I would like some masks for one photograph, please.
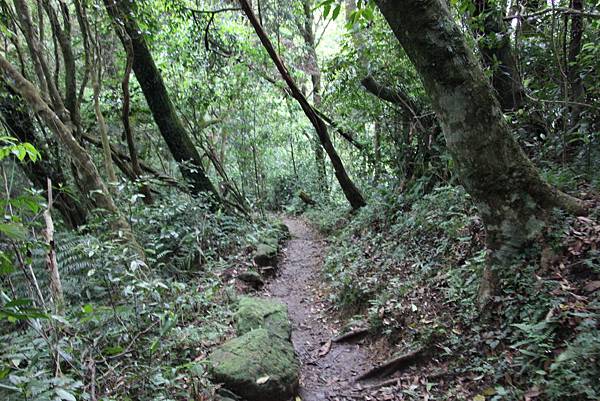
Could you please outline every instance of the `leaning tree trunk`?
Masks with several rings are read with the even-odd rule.
[[[70,154],[82,179],[82,184],[86,193],[91,199],[95,206],[113,215],[112,227],[116,234],[123,237],[142,258],[144,258],[143,248],[139,244],[135,238],[131,227],[124,216],[120,213],[89,154],[79,143],[75,138],[73,130],[70,126],[65,125],[43,99],[39,91],[14,68],[4,57],[0,55],[0,71],[4,76],[6,81],[14,91],[18,93],[29,105],[32,110],[38,115],[58,139]]]
[[[42,155],[41,159],[36,162],[18,163],[24,173],[34,186],[43,193],[46,193],[47,178],[57,187],[67,187],[68,183],[63,173],[60,165],[45,148],[35,134],[35,125],[21,97],[12,90],[0,76],[0,92],[4,92],[0,96],[0,115],[10,135],[16,137],[19,141],[31,143]],[[65,224],[71,228],[76,228],[86,223],[87,211],[82,204],[67,193],[59,193],[54,200],[54,206],[60,213]]]
[[[214,201],[219,200],[219,195],[208,177],[202,164],[201,157],[177,114],[161,75],[155,63],[151,53],[138,25],[131,17],[131,10],[128,0],[104,0],[107,11],[112,18],[118,32],[121,26],[130,38],[133,54],[133,69],[155,121],[174,159],[178,163],[183,176],[189,184],[195,193],[206,193],[212,196]],[[130,45],[124,41],[123,46]],[[119,35],[123,41],[124,35]]]
[[[562,207],[572,212],[581,213],[585,211],[580,201],[556,190],[543,180],[536,169],[513,138],[491,87],[463,34],[453,19],[444,0],[376,0],[377,5],[416,68],[422,79],[442,126],[448,148],[456,162],[459,176],[466,189],[475,201],[487,231],[487,245],[490,251],[490,261],[480,288],[480,301],[487,302],[496,291],[495,274],[496,268],[509,266],[522,248],[533,238],[538,236],[543,225],[546,210],[553,207]]]
[[[265,49],[276,66],[280,74],[288,86],[291,94],[297,101],[315,129],[323,147],[328,155],[334,169],[336,177],[346,198],[354,210],[365,206],[365,200],[360,192],[348,175],[343,164],[332,143],[325,123],[316,111],[309,103],[298,87],[275,50],[271,42],[247,0],[239,0],[242,9],[247,16]]]

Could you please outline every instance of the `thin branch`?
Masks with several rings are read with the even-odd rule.
[[[508,16],[503,19],[506,21],[511,21],[514,19],[520,19],[518,20],[526,19],[543,16],[550,14],[576,15],[580,15],[587,18],[596,19],[600,19],[600,13],[586,12],[569,8],[549,8],[535,12],[527,14],[516,14]]]

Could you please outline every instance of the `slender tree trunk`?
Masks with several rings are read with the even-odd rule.
[[[584,19],[582,15],[576,13],[570,16],[571,23],[570,36],[567,59],[567,73],[570,89],[570,100],[575,103],[583,103],[586,97],[585,88],[582,81],[577,63],[578,57],[581,51],[584,28]],[[581,119],[582,107],[577,104],[572,104],[570,108],[569,128],[573,130],[578,127]],[[584,8],[584,0],[571,0],[570,4],[572,9],[582,12]]]
[[[303,5],[304,18],[303,23],[298,25],[306,45],[310,62],[310,74],[312,85],[312,92],[313,104],[315,108],[320,109],[322,101],[321,94],[321,72],[317,57],[315,36],[314,17],[313,8],[315,3],[311,0],[304,0]],[[328,193],[325,158],[322,146],[318,136],[316,136],[314,142],[315,159],[320,189],[325,193]]]
[[[95,68],[93,68],[92,75],[93,99],[94,110],[100,134],[102,146],[104,166],[107,174],[109,184],[113,184],[118,181],[112,161],[110,143],[108,135],[108,129],[102,112],[99,98],[101,90],[100,84],[101,76],[101,60],[98,58],[95,63]]]
[[[556,206],[575,213],[586,212],[580,201],[556,190],[543,180],[536,169],[513,138],[491,87],[460,29],[453,19],[444,0],[376,0],[377,5],[421,76],[443,129],[448,148],[456,162],[459,178],[476,203],[487,231],[487,245],[490,251],[490,263],[480,289],[480,301],[487,302],[496,291],[495,268],[508,266],[530,240],[538,236],[543,226],[546,210]]]
[[[38,90],[17,71],[4,57],[0,55],[0,70],[13,90],[22,96],[32,109],[44,122],[69,152],[82,178],[82,183],[86,192],[97,207],[111,213],[114,217],[112,224],[115,234],[123,236],[140,256],[144,258],[143,249],[136,240],[129,224],[122,214],[120,213],[90,156],[74,137],[72,129],[63,123],[50,107],[44,102]]]
[[[374,147],[374,171],[373,180],[376,186],[380,178],[381,168],[381,125],[377,120],[374,124],[373,149]]]
[[[183,175],[195,193],[205,193],[210,195],[215,202],[219,200],[219,195],[205,172],[200,155],[183,125],[170,98],[166,87],[146,42],[141,34],[141,30],[131,16],[130,2],[126,0],[103,0],[117,30],[122,27],[129,36],[133,50],[133,69],[157,125]]]
[[[29,8],[25,0],[14,0],[15,7],[30,53],[40,85],[42,98],[46,104],[50,100],[54,110],[63,123],[70,123],[70,116],[68,111],[65,107],[60,94],[54,82],[43,52],[41,42],[32,22]],[[40,9],[38,12],[43,13]]]
[[[65,307],[62,285],[58,268],[55,246],[54,235],[54,223],[51,215],[53,203],[52,182],[48,177],[47,182],[47,194],[48,204],[47,208],[43,213],[46,226],[44,234],[47,246],[46,264],[48,272],[53,303],[54,303],[55,312],[60,315],[64,314],[64,305]]]
[[[282,61],[279,57],[266,33],[259,22],[247,0],[239,0],[242,8],[250,21],[263,45],[289,88],[292,96],[297,100],[307,117],[311,122],[317,133],[323,147],[327,153],[333,166],[336,177],[346,198],[354,210],[358,209],[366,204],[362,195],[348,175],[343,164],[332,143],[325,123],[308,102],[285,67]]]
[[[123,99],[122,116],[122,120],[131,161],[131,165],[136,181],[142,180],[142,171],[139,162],[135,144],[133,130],[131,126],[129,117],[130,111],[130,96],[129,83],[134,60],[133,47],[131,39],[127,33],[123,31],[120,35],[126,51],[126,65],[122,82]],[[143,182],[139,182],[140,188],[140,192],[144,195],[143,202],[148,205],[153,203],[153,197],[149,187]]]
[[[63,16],[64,28],[62,28],[56,11],[51,4],[49,0],[43,0],[43,6],[49,18],[53,34],[60,47],[63,58],[64,66],[65,96],[65,108],[69,111],[70,119],[76,128],[77,137],[79,136],[81,127],[81,121],[77,97],[77,86],[76,79],[77,75],[75,59],[71,44],[71,24],[69,12],[66,4],[60,2],[61,6],[61,15]]]

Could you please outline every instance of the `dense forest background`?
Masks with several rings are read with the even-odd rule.
[[[253,257],[266,241],[284,236],[278,215],[301,215],[324,234],[328,245],[322,277],[331,315],[345,322],[367,321],[374,354],[389,355],[419,346],[430,351],[408,384],[396,386],[393,399],[592,400],[600,399],[600,232],[598,192],[600,183],[600,4],[589,0],[368,0],[219,1],[215,0],[0,0],[0,145],[3,221],[0,225],[0,398],[7,400],[209,400],[219,388],[207,373],[206,355],[232,334],[231,317],[238,294],[255,291],[255,283],[242,279],[258,269]]]

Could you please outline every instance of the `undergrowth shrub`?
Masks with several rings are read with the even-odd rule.
[[[439,369],[440,360],[452,379],[434,387],[434,394],[441,399],[518,400],[597,400],[600,393],[599,291],[586,291],[585,283],[600,279],[600,259],[598,255],[600,232],[597,209],[587,218],[573,218],[556,211],[543,242],[534,242],[514,265],[501,271],[501,290],[487,314],[481,315],[476,302],[480,278],[486,262],[483,226],[469,197],[461,187],[437,187],[427,195],[412,194],[398,195],[390,191],[380,193],[354,216],[313,211],[310,218],[335,235],[325,262],[325,274],[331,289],[331,297],[339,309],[351,315],[360,312],[366,315],[374,331],[384,335],[392,348],[390,352],[405,352],[419,346],[434,347],[437,358],[431,369]],[[420,399],[419,391],[406,392],[407,399]]]
[[[56,235],[57,258],[68,306],[65,315],[3,324],[0,333],[0,399],[7,401],[29,399],[38,401],[88,399],[93,392],[105,401],[211,399],[214,388],[205,375],[203,360],[210,349],[230,334],[231,311],[235,295],[228,272],[250,265],[251,249],[263,236],[274,236],[278,225],[270,219],[253,221],[229,214],[206,210],[201,199],[170,196],[150,207],[132,201],[128,217],[147,254],[147,264],[135,259],[123,246],[98,235],[64,232]],[[31,262],[40,282],[44,282],[44,249],[33,250]],[[14,284],[14,289],[26,295],[28,284],[19,270],[2,277]]]

